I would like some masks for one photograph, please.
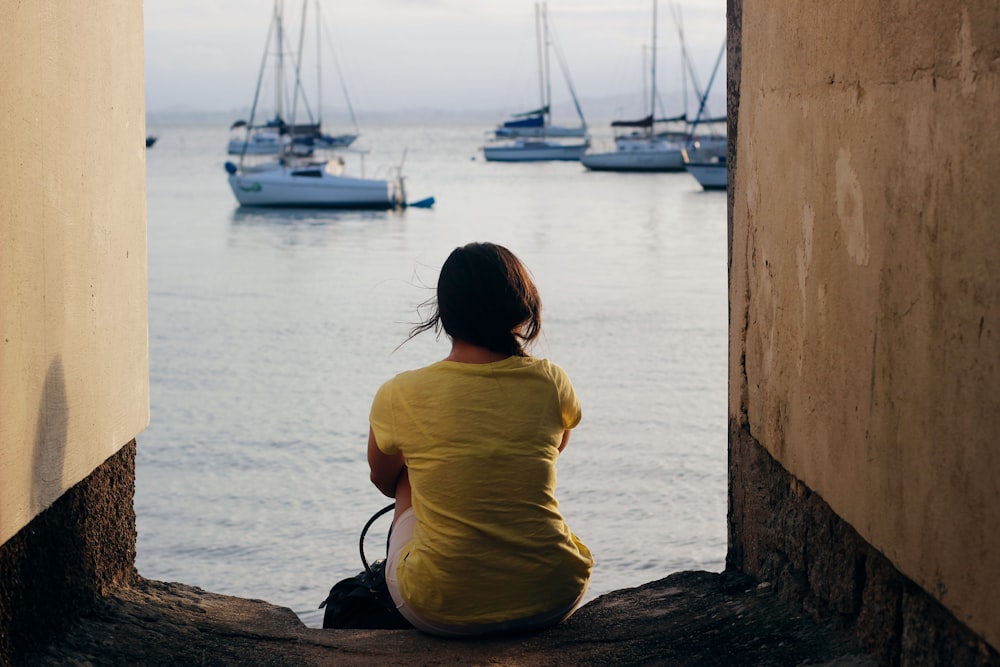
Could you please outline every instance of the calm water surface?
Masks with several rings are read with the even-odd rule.
[[[642,584],[684,569],[722,570],[725,558],[727,314],[725,193],[704,193],[689,175],[590,173],[577,163],[501,164],[484,162],[476,151],[483,141],[484,125],[378,126],[365,129],[365,174],[375,177],[403,159],[410,201],[435,195],[436,207],[395,212],[268,211],[239,209],[226,183],[224,150],[228,135],[224,119],[217,124],[150,123],[160,140],[147,154],[148,188],[151,424],[138,438],[137,486],[138,566],[141,575],[288,606],[312,627],[322,624],[318,604],[335,581],[359,571],[358,534],[368,516],[388,502],[369,482],[365,454],[369,401],[382,381],[402,370],[428,364],[448,354],[448,341],[426,334],[400,347],[435,283],[438,267],[455,246],[486,239],[510,247],[533,271],[543,299],[543,337],[533,352],[565,367],[580,396],[585,416],[560,460],[558,498],[571,527],[592,550],[598,562],[588,597]],[[379,558],[387,523],[378,523],[369,536],[368,555]]]

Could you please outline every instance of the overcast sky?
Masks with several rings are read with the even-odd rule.
[[[524,0],[320,0],[325,32],[331,35],[353,106],[360,111],[526,109],[536,104],[539,99],[533,1]],[[147,109],[151,112],[188,111],[231,111],[248,107],[252,100],[273,9],[273,0],[145,0],[145,56]],[[643,93],[643,49],[652,43],[652,1],[629,0],[553,0],[548,3],[549,25],[566,59],[577,95],[583,100]],[[706,85],[725,36],[725,0],[672,0],[683,19],[684,38],[702,87]],[[658,88],[672,94],[682,87],[679,39],[670,1],[660,0],[658,11]],[[324,46],[324,107],[344,107],[328,44]],[[296,40],[302,0],[285,0],[286,32]],[[568,101],[568,92],[553,60],[553,103]],[[725,97],[725,61],[713,85],[713,96]],[[315,81],[314,69],[305,79]],[[306,39],[315,40],[313,28]]]

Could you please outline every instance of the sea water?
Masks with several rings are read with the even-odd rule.
[[[563,366],[575,384],[585,415],[559,460],[557,497],[573,531],[592,549],[597,562],[587,599],[688,569],[722,570],[726,550],[727,344],[726,194],[703,191],[689,174],[629,174],[588,172],[578,163],[493,163],[482,161],[483,123],[379,124],[363,128],[362,153],[347,154],[350,170],[377,178],[402,165],[409,201],[435,196],[434,208],[384,212],[240,209],[225,180],[227,122],[160,119],[149,128],[160,137],[147,154],[151,422],[137,438],[137,562],[140,575],[291,607],[309,627],[322,624],[318,604],[335,581],[360,571],[358,536],[367,518],[389,501],[370,484],[365,456],[369,402],[380,384],[397,372],[433,362],[448,354],[448,340],[426,333],[406,343],[409,329],[428,313],[419,306],[431,296],[440,265],[452,248],[475,240],[508,246],[531,269],[543,300],[543,335],[533,352]],[[384,555],[386,519],[374,524],[365,547],[370,560]]]

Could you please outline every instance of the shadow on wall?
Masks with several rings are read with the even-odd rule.
[[[54,498],[63,490],[66,457],[70,449],[69,437],[70,411],[62,362],[57,356],[49,365],[39,406],[32,465],[31,501],[35,512],[52,503],[0,548],[0,665],[8,655],[16,659],[58,635],[110,591],[133,584],[139,576],[135,568],[135,527],[134,498],[136,444],[134,438],[80,482]]]
[[[62,361],[57,356],[48,367],[38,412],[31,475],[30,500],[33,519],[0,549],[0,620],[8,627],[0,639],[0,663],[4,656],[16,656],[22,651],[45,641],[66,624],[89,599],[85,584],[78,575],[83,569],[85,526],[76,520],[71,492],[57,498],[61,488],[68,442],[69,409]]]
[[[37,514],[55,499],[61,491],[64,464],[66,455],[69,411],[62,360],[57,356],[49,365],[46,375],[39,409],[33,453],[31,507],[32,515]]]
[[[93,598],[93,583],[88,581],[86,512],[72,491],[61,495],[69,429],[69,407],[62,361],[57,356],[49,365],[39,407],[32,460],[31,509],[36,516],[2,547],[0,558],[0,620],[6,623],[8,630],[0,640],[0,654],[16,657],[22,652],[40,644],[62,630]]]
[[[18,535],[11,563],[15,596],[11,605],[15,613],[11,629],[17,644],[41,642],[51,633],[46,623],[37,623],[38,616],[54,612],[53,601],[63,598],[73,599],[77,597],[65,584],[67,569],[81,560],[81,529],[67,514],[45,507],[59,501],[68,443],[69,408],[62,360],[57,356],[49,363],[38,410],[33,456],[31,492],[32,514],[37,515]]]
[[[36,516],[12,538],[0,546],[0,664],[22,664],[18,659],[60,634],[108,592],[133,584],[139,576],[135,568],[136,534],[134,504],[136,440],[124,443],[121,449],[81,481],[63,492],[66,458],[70,450],[69,429],[71,416],[62,361],[58,356],[49,363],[39,406],[31,471],[30,500]]]

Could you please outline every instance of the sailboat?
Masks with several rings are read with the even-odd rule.
[[[726,190],[728,185],[727,164],[726,155],[722,152],[706,155],[691,154],[688,149],[684,149],[684,160],[686,169],[698,182],[706,190]]]
[[[344,158],[314,158],[314,151],[323,146],[299,144],[297,140],[304,137],[314,138],[309,129],[315,124],[295,125],[295,118],[298,101],[304,97],[299,76],[300,57],[296,60],[294,70],[295,93],[292,98],[291,122],[284,123],[285,71],[283,0],[275,0],[268,38],[249,121],[245,125],[246,135],[237,164],[228,160],[225,164],[229,183],[236,199],[242,205],[253,206],[375,208],[387,209],[405,205],[405,191],[400,173],[390,179],[371,179],[347,175]],[[272,36],[275,48],[274,78],[275,92],[274,122],[254,126]],[[260,136],[269,136],[276,145],[276,156],[259,162],[254,159],[254,144],[265,140]],[[302,29],[303,35],[306,23],[307,0],[303,1]],[[254,130],[261,127],[274,127],[269,135]],[[261,151],[257,155],[275,155]],[[316,9],[318,21],[318,0]]]
[[[349,114],[354,128],[353,132],[332,135],[324,131],[322,120],[322,98],[318,97],[315,118],[309,105],[304,103],[304,111],[308,117],[308,123],[288,124],[276,108],[274,117],[258,125],[240,119],[231,123],[230,132],[239,131],[242,136],[233,136],[228,145],[227,152],[231,155],[276,155],[281,152],[291,150],[300,155],[308,155],[315,149],[347,148],[359,137],[358,125],[338,63],[337,69]],[[318,1],[316,5],[317,87],[317,96],[322,94],[321,45],[319,8]],[[296,102],[300,99],[305,102],[300,75],[302,56],[302,35],[300,35],[299,49],[294,70],[295,78]],[[305,27],[306,9],[304,0],[303,13],[303,28]],[[277,35],[276,40],[279,45],[283,43],[283,35]],[[283,90],[276,86],[275,95],[283,94]],[[284,54],[278,54],[282,60]]]
[[[697,115],[692,124],[689,138],[682,154],[686,170],[694,177],[705,190],[726,190],[728,185],[727,142],[725,133],[711,129],[725,124],[727,117],[703,118],[709,93],[720,66],[725,49],[724,41],[707,87],[701,98]],[[699,132],[699,128],[709,128],[707,132]]]
[[[611,124],[615,131],[628,131],[627,135],[617,134],[615,144],[615,150],[608,152],[586,152],[579,160],[589,170],[671,172],[684,170],[682,151],[684,144],[675,133],[656,133],[656,56],[657,34],[657,1],[653,0],[653,29],[652,40],[650,114],[641,119],[630,121],[616,121]],[[669,119],[660,119],[660,121],[685,121],[685,115]]]
[[[541,105],[538,109],[517,114],[494,130],[495,141],[483,147],[484,157],[489,161],[523,162],[528,161],[577,160],[589,146],[585,119],[568,74],[568,68],[560,52],[556,49],[559,64],[580,120],[580,126],[561,126],[552,124],[551,105],[550,51],[554,46],[549,29],[546,3],[536,3],[535,10]],[[571,141],[581,137],[583,141]]]

